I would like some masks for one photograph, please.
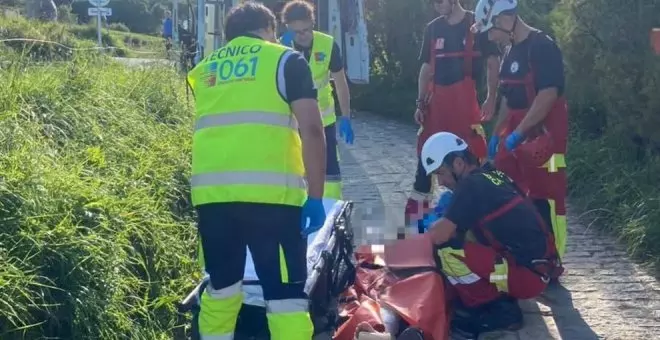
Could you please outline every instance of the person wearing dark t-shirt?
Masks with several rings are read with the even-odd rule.
[[[275,36],[276,22],[274,14],[262,4],[250,1],[232,7],[225,22],[225,33],[228,43],[206,57],[187,74],[195,95],[196,123],[192,146],[191,198],[198,217],[198,228],[203,256],[203,266],[210,279],[200,294],[199,319],[196,336],[202,339],[233,339],[236,332],[235,325],[242,306],[243,292],[241,288],[245,272],[247,252],[249,248],[263,294],[269,331],[273,339],[309,340],[314,334],[304,287],[307,276],[306,265],[306,236],[321,229],[326,217],[322,201],[325,176],[325,137],[311,72],[301,54],[278,44]]]
[[[481,166],[477,157],[468,150],[468,143],[456,135],[448,132],[440,132],[431,136],[423,146],[421,153],[425,172],[430,175],[436,175],[439,183],[453,190],[453,197],[441,218],[431,225],[428,232],[417,237],[430,239],[436,246],[440,269],[457,293],[461,306],[476,312],[475,316],[457,320],[454,326],[463,331],[477,333],[519,326],[523,318],[515,299],[527,299],[536,297],[545,289],[549,280],[563,270],[557,259],[553,236],[545,222],[531,202],[509,177],[488,164]]]
[[[489,156],[498,168],[506,173],[528,192],[542,215],[552,227],[560,257],[565,253],[567,234],[565,201],[567,193],[567,183],[565,157],[568,133],[568,109],[564,94],[564,73],[562,53],[554,40],[545,33],[526,24],[517,14],[517,0],[492,2],[481,0],[476,7],[477,19],[474,29],[487,35],[491,41],[508,46],[501,65],[500,74],[500,88],[502,99],[497,121],[489,142]]]
[[[440,16],[427,24],[419,56],[422,65],[419,71],[417,108],[414,115],[416,122],[422,126],[418,135],[418,153],[425,140],[431,135],[440,131],[450,131],[469,141],[474,153],[480,158],[486,158],[486,143],[481,121],[490,119],[494,111],[499,63],[499,51],[496,45],[488,41],[485,35],[474,34],[469,30],[474,20],[474,13],[466,11],[457,0],[434,0],[433,4],[436,11]],[[431,178],[423,173],[422,164],[418,162],[417,171],[413,189],[405,208],[406,225],[415,224],[429,208]],[[487,72],[488,94],[480,112],[476,88]]]
[[[301,52],[308,61],[318,93],[318,100],[324,124],[327,148],[325,198],[342,200],[342,187],[341,174],[338,156],[337,133],[349,144],[353,144],[354,136],[350,118],[350,96],[349,89],[340,48],[332,36],[314,30],[315,18],[313,5],[307,1],[295,0],[287,3],[282,10],[281,19],[292,36],[289,47]],[[335,101],[339,104],[340,111],[336,112]],[[339,120],[338,129],[335,123]]]

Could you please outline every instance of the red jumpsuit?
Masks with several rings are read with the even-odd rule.
[[[454,199],[444,217],[457,225],[457,237],[449,242],[440,246],[437,251],[442,272],[448,280],[465,306],[470,307],[480,306],[495,300],[504,294],[517,299],[526,299],[538,296],[545,288],[550,279],[559,275],[563,270],[557,257],[554,238],[546,223],[528,198],[522,196],[511,181],[500,171],[482,169],[474,172],[459,182],[455,192]]]
[[[473,74],[473,67],[475,59],[481,57],[482,53],[475,44],[475,35],[469,30],[475,18],[472,13],[467,13],[465,21],[465,34],[461,33],[459,38],[463,41],[464,47],[463,51],[451,52],[445,51],[450,39],[456,39],[456,34],[449,25],[439,29],[437,20],[446,20],[440,17],[428,25],[431,30],[442,30],[447,27],[447,32],[433,32],[440,35],[426,37],[424,42],[429,44],[428,49],[429,57],[428,61],[435,76],[437,64],[442,60],[448,60],[462,58],[462,79],[447,85],[437,83],[434,78],[429,85],[428,105],[422,126],[418,134],[417,147],[418,157],[424,143],[431,135],[443,131],[451,132],[459,136],[468,142],[471,151],[479,158],[485,158],[487,153],[485,135],[481,122],[480,111]],[[428,195],[431,191],[432,184],[431,176],[426,175],[419,161],[414,188],[415,193],[409,198],[405,209],[405,220],[406,226],[417,223],[429,209]]]
[[[473,59],[481,56],[481,52],[474,50],[474,44],[475,36],[468,27],[465,40],[465,50],[460,52],[442,52],[440,47],[442,38],[431,41],[431,61],[444,58],[463,58],[463,79],[448,86],[438,85],[433,81],[429,84],[430,92],[428,111],[425,115],[421,131],[418,135],[418,156],[424,143],[431,135],[443,131],[451,132],[466,140],[472,152],[479,158],[485,158],[487,151],[483,129],[481,125],[480,109],[477,100],[476,86],[473,76]],[[435,73],[436,62],[431,62],[432,73]]]
[[[505,139],[516,129],[527,113],[537,93],[536,88],[535,70],[536,64],[531,49],[535,42],[534,39],[550,39],[539,33],[531,33],[528,39],[527,67],[513,66],[517,61],[511,59],[520,59],[511,56],[511,49],[507,53],[502,61],[503,68],[527,70],[526,74],[520,77],[520,72],[500,72],[500,87],[506,89],[522,87],[526,93],[527,103],[526,107],[513,109],[509,106],[506,120],[499,131],[494,132],[500,136],[500,144],[495,161],[496,167],[506,173],[521,187],[528,191],[529,196],[534,200],[542,215],[551,225],[557,243],[556,247],[561,257],[565,253],[567,231],[565,202],[567,193],[567,182],[565,156],[567,148],[568,128],[568,113],[567,104],[563,94],[559,96],[544,120],[539,126],[525,133],[526,140],[532,140],[541,133],[548,133],[552,140],[551,149],[552,155],[542,167],[522,161],[523,157],[516,157],[516,148],[512,153],[507,151],[504,145]],[[510,92],[504,91],[505,95]]]

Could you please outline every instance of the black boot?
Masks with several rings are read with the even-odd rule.
[[[424,340],[424,336],[422,331],[419,329],[415,327],[411,327],[404,330],[404,331],[400,333],[396,340]]]
[[[456,311],[451,323],[452,333],[456,333],[467,339],[476,339],[479,334],[499,330],[505,330],[514,331],[521,328],[523,319],[522,312],[516,300],[509,297],[503,297],[476,308],[463,308]]]

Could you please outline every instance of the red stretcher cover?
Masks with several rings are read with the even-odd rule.
[[[433,254],[433,247],[428,239],[419,239],[399,240],[390,245],[380,246],[360,246],[355,254],[357,260],[356,279],[355,284],[343,294],[344,302],[339,307],[340,316],[349,318],[339,328],[332,339],[337,340],[354,340],[357,325],[366,321],[379,332],[385,332],[385,326],[380,313],[380,307],[387,307],[412,327],[416,327],[422,330],[426,340],[449,340],[449,311],[448,300],[443,279],[435,269],[436,263]]]

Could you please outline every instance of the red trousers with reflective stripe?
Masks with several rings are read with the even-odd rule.
[[[495,161],[495,166],[512,178],[517,185],[523,190],[528,191],[530,198],[551,199],[563,202],[567,194],[567,179],[565,168],[560,168],[555,172],[550,172],[545,168],[528,165],[518,161],[512,153],[507,151],[504,145],[504,140],[515,130],[526,114],[527,110],[509,110],[509,114],[502,131],[499,132],[501,143]],[[565,148],[559,148],[553,153],[558,154],[565,154]]]
[[[430,104],[428,111],[425,115],[421,133],[418,137],[418,154],[421,154],[421,149],[425,141],[432,135],[439,132],[444,131],[453,133],[464,139],[468,144],[472,153],[481,158],[485,158],[487,154],[487,148],[485,138],[474,126],[480,123],[480,110],[477,98],[474,79],[466,78],[463,80],[448,86],[434,86]]]
[[[495,264],[499,254],[492,248],[478,243],[466,241],[463,249],[465,257],[460,260],[473,272],[482,279],[470,284],[461,284],[453,285],[455,291],[465,306],[470,307],[479,306],[494,300],[504,294],[496,288],[495,284],[490,282],[490,276],[495,270]],[[508,295],[517,299],[526,299],[533,298],[541,294],[547,285],[541,281],[540,277],[525,267],[517,265],[512,259],[506,259],[508,266]]]

